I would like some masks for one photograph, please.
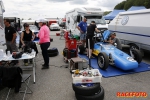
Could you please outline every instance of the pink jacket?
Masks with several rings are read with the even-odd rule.
[[[48,27],[45,25],[43,25],[40,29],[39,34],[38,35],[40,39],[39,42],[41,44],[46,42],[50,42],[50,38],[49,34],[50,36],[50,31]]]

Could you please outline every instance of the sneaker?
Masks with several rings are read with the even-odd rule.
[[[24,63],[25,66],[28,66],[28,63]]]

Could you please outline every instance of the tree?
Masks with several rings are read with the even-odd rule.
[[[150,8],[150,0],[125,0],[127,1],[122,1],[122,2],[117,4],[114,8],[115,9],[123,9],[127,10],[132,6],[145,6],[146,8]]]
[[[144,5],[146,8],[150,8],[150,0],[145,0]]]
[[[125,3],[124,8],[126,10],[128,10],[132,5],[133,7],[133,5],[136,0],[129,0]]]
[[[109,13],[113,11],[105,11],[104,14],[105,15],[109,14]]]
[[[125,6],[126,1],[122,1],[122,2],[118,4],[113,8],[116,9],[120,10],[124,9],[124,4]]]

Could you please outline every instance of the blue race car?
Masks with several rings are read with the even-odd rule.
[[[94,49],[92,53],[93,55],[97,56],[97,58],[98,66],[102,69],[107,69],[109,65],[115,66],[123,70],[128,70],[132,69],[137,68],[139,63],[142,61],[142,57],[140,51],[136,49],[134,49],[131,51],[130,52],[131,56],[119,49],[122,49],[120,48],[118,49],[116,44],[115,46],[107,42],[104,42],[104,40],[106,40],[110,34],[110,32],[108,30],[103,33],[103,34],[101,33],[102,38],[102,42],[96,42],[94,45]]]

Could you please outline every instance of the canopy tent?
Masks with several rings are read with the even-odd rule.
[[[105,20],[113,20],[119,12],[124,12],[126,10],[113,10],[113,11],[105,16],[104,15]]]
[[[147,9],[143,6],[134,6],[130,7],[127,11],[131,11],[136,10]]]

